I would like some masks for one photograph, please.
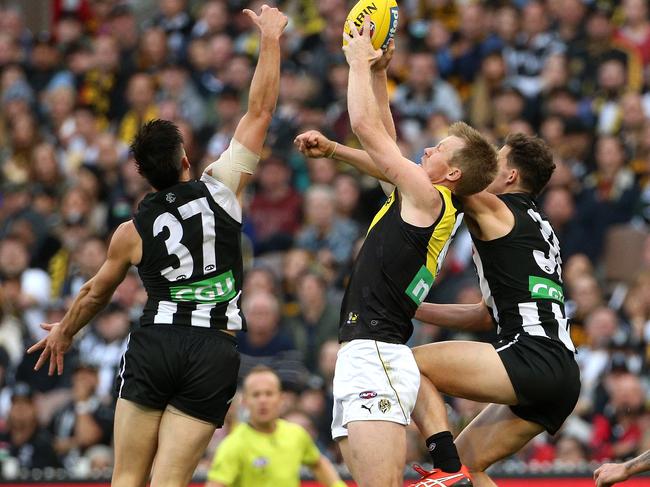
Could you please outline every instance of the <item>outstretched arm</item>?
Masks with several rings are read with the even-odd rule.
[[[236,128],[231,145],[223,155],[206,169],[207,174],[222,182],[238,195],[244,189],[256,167],[277,102],[279,91],[280,67],[280,38],[287,23],[287,17],[278,9],[262,5],[260,16],[248,9],[243,10],[260,30],[260,49],[258,61],[251,83],[249,94],[247,111]]]
[[[312,158],[330,158],[344,162],[364,173],[383,181],[387,181],[386,177],[378,168],[367,152],[337,143],[329,139],[317,130],[311,130],[297,136],[294,142],[299,150],[307,157]]]
[[[405,203],[402,209],[403,213],[408,206],[415,210],[413,214],[408,210],[410,223],[427,227],[433,222],[435,215],[433,210],[440,207],[440,196],[433,186],[425,170],[402,156],[396,143],[384,127],[375,96],[367,88],[372,82],[371,65],[380,57],[381,51],[373,49],[370,40],[369,18],[365,18],[363,35],[359,34],[355,27],[351,24],[352,37],[348,38],[348,43],[344,49],[350,68],[350,75],[348,85],[348,109],[352,128],[366,150],[381,172],[398,187]]]
[[[388,80],[387,69],[393,56],[395,48],[394,39],[391,39],[386,50],[375,64],[372,65],[372,88],[377,104],[382,122],[389,136],[396,142],[397,136],[394,121],[390,107],[390,102],[388,92]]]
[[[71,344],[74,336],[93,318],[107,305],[116,288],[123,280],[130,266],[139,262],[141,253],[141,240],[132,221],[120,225],[115,232],[108,249],[106,260],[95,276],[83,285],[68,311],[59,323],[40,325],[50,334],[28,349],[28,354],[43,349],[34,369],[39,370],[46,361],[50,358],[49,375],[54,375],[55,368],[60,376],[63,372],[64,356]]]
[[[473,331],[487,331],[491,329],[493,325],[491,316],[484,302],[474,304],[443,304],[425,303],[421,304],[415,314],[415,318],[423,322],[450,329]]]
[[[608,487],[618,482],[623,482],[633,475],[644,472],[650,471],[650,450],[624,463],[618,464],[611,463],[605,464],[598,468],[594,473],[594,478],[597,487]]]

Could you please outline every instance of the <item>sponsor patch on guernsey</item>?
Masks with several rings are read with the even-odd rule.
[[[377,396],[377,393],[374,391],[364,391],[358,394],[361,399],[369,399],[373,398]]]
[[[564,298],[563,289],[561,285],[551,280],[536,276],[529,276],[529,289],[532,298],[555,300],[564,303]]]
[[[170,287],[171,300],[175,302],[217,303],[227,301],[231,299],[236,295],[235,280],[231,270],[227,272],[204,280],[182,285]]]

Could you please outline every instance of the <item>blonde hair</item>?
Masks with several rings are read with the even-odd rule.
[[[456,195],[465,196],[477,193],[485,189],[493,180],[497,172],[497,152],[493,145],[478,131],[463,122],[456,122],[448,129],[448,134],[464,140],[464,146],[454,152],[450,161],[451,166],[459,168],[462,174],[453,191]]]

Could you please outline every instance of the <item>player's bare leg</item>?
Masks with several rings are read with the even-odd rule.
[[[114,439],[115,461],[111,486],[116,487],[143,487],[147,484],[158,442],[158,429],[163,411],[147,408],[124,399],[119,399],[117,403],[114,422]]]
[[[413,352],[421,374],[428,378],[435,388],[441,393],[481,402],[513,405],[517,404],[517,398],[509,377],[501,359],[492,345],[487,343],[459,341],[430,344],[414,348]],[[420,395],[415,409],[418,410]]]
[[[405,427],[397,423],[385,421],[354,421],[347,424],[349,438],[343,439],[339,442],[344,459],[359,487],[373,487],[379,485],[387,487],[403,487],[403,471],[406,458],[406,438]]]
[[[421,373],[421,379],[417,402],[412,416],[431,449],[431,455],[438,473],[430,473],[431,478],[445,477],[444,473],[456,473],[461,467],[461,462],[450,432],[445,405],[441,393],[482,402],[496,402],[510,404],[517,404],[517,398],[501,359],[492,345],[478,342],[442,342],[418,347],[413,350],[415,358]]]
[[[153,468],[151,487],[184,487],[189,484],[195,469],[205,450],[215,430],[215,425],[192,417],[169,405],[164,412],[160,423],[158,439],[158,448]]]
[[[488,467],[498,461],[518,451],[533,438],[544,431],[544,427],[538,424],[527,421],[517,416],[510,410],[509,406],[497,404],[490,404],[461,432],[456,441],[457,448],[462,462],[469,470],[473,479],[474,487],[491,487],[496,485],[485,472]]]

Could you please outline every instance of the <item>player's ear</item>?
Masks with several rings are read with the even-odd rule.
[[[447,174],[446,179],[453,182],[453,181],[457,181],[461,178],[462,174],[462,172],[460,168],[451,166]]]
[[[509,171],[508,178],[507,176],[506,183],[509,184],[515,184],[519,177],[519,174],[518,169],[514,168],[510,168]]]
[[[190,162],[187,156],[185,154],[181,160],[182,168],[185,169],[189,170],[191,166]]]

